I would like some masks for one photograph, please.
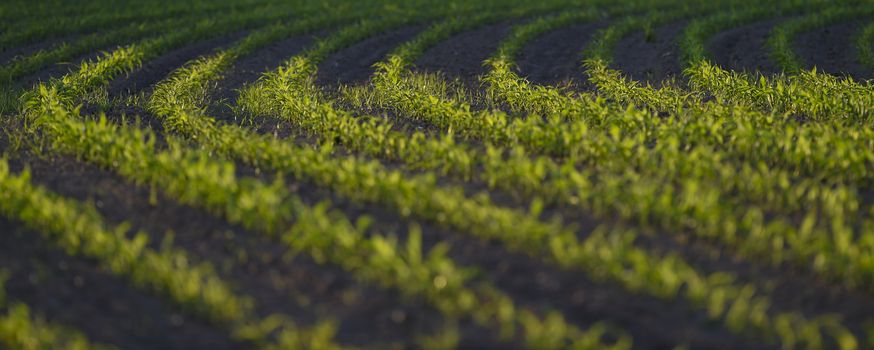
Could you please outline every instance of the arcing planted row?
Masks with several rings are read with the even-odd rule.
[[[148,248],[145,234],[139,233],[130,238],[126,237],[127,226],[108,227],[93,208],[59,197],[31,184],[28,172],[18,175],[11,174],[4,159],[0,164],[0,188],[3,194],[0,212],[5,216],[45,235],[49,241],[71,254],[93,259],[110,272],[126,278],[135,286],[167,297],[182,309],[229,329],[237,340],[268,344],[270,332],[279,331],[281,341],[296,339],[301,343],[283,343],[288,346],[301,346],[309,342],[313,344],[328,344],[331,336],[330,325],[322,326],[322,330],[299,329],[284,316],[277,315],[261,320],[254,317],[250,298],[235,295],[229,286],[217,276],[209,265],[190,265],[191,259],[182,251],[169,248],[158,250]],[[18,307],[16,314],[27,311]]]
[[[327,140],[338,140],[350,149],[403,162],[414,168],[433,169],[465,178],[473,174],[467,172],[485,165],[484,177],[490,181],[498,179],[507,188],[518,188],[523,181],[526,189],[541,181],[526,181],[525,176],[535,169],[551,163],[551,174],[560,172],[553,163],[533,162],[526,156],[504,158],[502,152],[490,152],[484,155],[454,143],[451,137],[429,138],[417,131],[410,135],[392,131],[389,124],[375,117],[354,117],[349,113],[335,109],[330,102],[319,102],[320,91],[312,84],[316,61],[304,54],[289,61],[286,66],[245,91],[240,102],[245,110],[269,114],[288,119],[295,124]],[[660,260],[631,245],[634,235],[617,231],[604,235],[602,231],[579,243],[573,234],[529,237],[524,245],[513,245],[536,255],[545,255],[567,267],[579,268],[610,265],[616,269],[591,269],[597,278],[619,281],[629,288],[643,290],[662,297],[673,297],[678,291],[672,281],[694,285],[702,284],[701,290],[684,295],[696,303],[703,303],[716,294],[737,295],[742,290],[730,284],[719,286],[706,278],[674,256]],[[656,269],[668,273],[662,276],[647,269],[637,269],[631,274],[624,268],[632,259],[643,259],[650,262],[647,266],[662,266]],[[556,181],[539,188],[538,195],[551,194],[559,198],[567,195]],[[763,324],[751,325],[740,319],[731,319],[728,323],[740,331],[743,327],[768,328]],[[721,317],[723,309],[711,309],[712,317]],[[616,251],[616,255],[598,255],[599,250]],[[785,340],[794,338],[786,333]],[[404,89],[408,94],[416,89]]]
[[[562,347],[569,344],[587,348],[602,343],[603,327],[595,327],[586,333],[566,324],[560,316],[554,315],[543,320],[524,310],[517,311],[511,300],[489,286],[465,287],[464,282],[466,274],[458,271],[439,249],[423,256],[415,247],[416,238],[409,240],[407,249],[401,251],[391,239],[378,235],[365,236],[363,226],[354,226],[338,214],[327,214],[324,207],[308,207],[283,190],[281,182],[269,185],[251,181],[236,181],[231,164],[207,160],[210,153],[185,149],[184,143],[167,136],[168,151],[157,151],[148,134],[122,127],[113,127],[101,122],[77,122],[75,112],[69,110],[69,101],[75,100],[74,94],[66,94],[62,99],[54,89],[44,89],[31,99],[29,115],[40,120],[41,132],[45,132],[56,150],[76,154],[90,161],[109,167],[133,180],[159,187],[182,202],[207,208],[233,222],[280,237],[293,248],[342,266],[362,278],[396,288],[405,293],[424,298],[445,313],[466,315],[478,322],[513,335],[511,330],[520,329],[531,347]],[[175,131],[186,125],[188,135],[197,134],[197,140],[207,146],[219,146],[259,162],[261,166],[275,166],[300,157],[297,153],[304,151],[278,141],[256,136],[236,127],[211,125],[198,115],[186,114],[175,122]],[[91,82],[104,81],[121,69],[135,63],[128,51],[120,51],[94,66],[85,65],[78,76],[71,76],[58,84],[60,91],[84,91]],[[319,169],[333,162],[323,161],[321,152],[314,152],[315,159],[305,167],[325,172],[343,170],[347,167]],[[624,338],[614,346],[626,348],[628,341]],[[358,169],[366,172],[373,165],[362,164]],[[299,166],[308,164],[297,160]],[[350,161],[341,164],[356,164]]]

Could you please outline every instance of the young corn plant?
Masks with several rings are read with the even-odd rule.
[[[269,186],[243,180],[241,189],[233,175],[233,165],[208,160],[210,153],[188,150],[183,143],[170,137],[166,139],[168,151],[157,151],[150,136],[142,131],[108,125],[105,121],[77,121],[76,110],[70,110],[70,102],[76,98],[71,91],[82,91],[107,79],[133,61],[125,52],[119,51],[117,57],[112,55],[94,67],[85,64],[79,76],[69,76],[51,88],[43,88],[33,93],[26,113],[47,136],[55,150],[74,154],[110,168],[135,181],[159,187],[182,202],[204,207],[244,226],[282,237],[282,241],[317,258],[345,267],[364,279],[378,281],[419,297],[423,297],[448,314],[458,312],[492,328],[504,330],[522,329],[522,336],[532,348],[541,348],[549,344],[573,345],[587,349],[594,339],[603,347],[604,328],[596,327],[584,332],[566,324],[559,315],[551,315],[544,321],[527,311],[514,312],[513,301],[489,286],[445,288],[463,284],[464,275],[437,249],[423,262],[397,254],[391,239],[379,235],[365,236],[363,225],[342,224],[341,216],[330,217],[319,207],[310,207],[282,191],[281,181]],[[278,141],[255,137],[236,127],[220,127],[188,114],[189,123],[177,123],[178,131],[186,124],[190,134],[201,135],[196,139],[206,145],[222,139],[222,146],[250,158],[265,161],[274,166],[281,160],[293,160],[300,150],[281,145]],[[621,335],[612,346],[625,349],[631,342]],[[398,268],[411,269],[433,277],[421,279],[420,274],[398,273]],[[334,245],[339,241],[348,242],[348,249],[339,249]],[[318,159],[307,167],[328,164]],[[318,240],[308,239],[304,234],[314,233]],[[424,288],[422,281],[439,281]],[[325,242],[331,243],[331,250],[320,246]],[[388,176],[389,181],[397,181],[398,176]],[[366,172],[374,165],[358,168]],[[509,331],[501,331],[509,337],[514,334]],[[277,202],[264,198],[280,198]],[[279,230],[289,224],[289,230]],[[69,92],[63,95],[57,90]],[[265,154],[257,149],[268,150]],[[252,197],[262,201],[253,202]]]
[[[271,73],[254,87],[247,89],[240,101],[241,105],[251,111],[256,110],[283,118],[288,118],[297,125],[328,139],[338,140],[351,149],[398,160],[416,167],[424,166],[414,157],[407,157],[395,147],[410,136],[405,134],[392,131],[384,124],[372,117],[355,117],[335,111],[329,102],[322,103],[316,102],[310,97],[320,95],[312,82],[316,66],[303,55],[292,60],[276,73]],[[582,244],[587,247],[599,247],[613,251],[630,251],[629,255],[616,256],[616,260],[602,260],[606,255],[599,256],[590,250],[574,250],[580,246],[572,236],[550,237],[549,248],[536,241],[528,241],[528,248],[536,255],[539,247],[546,250],[553,249],[548,255],[568,267],[601,266],[614,263],[622,266],[624,260],[641,258],[651,260],[651,266],[663,266],[676,257],[670,257],[662,262],[631,246],[634,235],[629,233],[630,239],[623,244],[621,249],[605,242],[605,236],[596,234]],[[660,269],[664,271],[687,271],[679,274],[663,275],[664,279],[646,279],[650,284],[637,284],[643,281],[639,276],[652,275],[641,270],[625,279],[618,277],[629,272],[619,267],[612,273],[597,275],[600,279],[621,281],[625,286],[634,290],[642,289],[662,297],[673,297],[678,292],[671,284],[663,285],[665,281],[700,280],[695,271],[679,262],[673,268]],[[523,168],[526,161],[530,163],[530,159],[525,156],[512,159],[516,162],[507,161],[501,156],[494,157],[495,152],[490,152],[489,174],[500,174],[518,177],[522,174],[529,173],[532,168]],[[423,139],[418,144],[433,151],[428,154],[440,154],[435,146],[422,133],[413,133],[412,140]],[[433,165],[442,169],[465,169],[452,165],[457,158],[436,159],[449,165]],[[733,287],[721,288],[709,285],[710,290],[719,290],[717,294],[728,293]],[[743,329],[743,321],[732,319],[733,327],[739,331]],[[701,300],[709,298],[705,294],[688,296],[693,300]],[[720,317],[721,309],[713,309],[714,317]],[[784,339],[794,339],[795,335],[787,333]],[[518,168],[509,168],[506,163],[517,164]],[[609,234],[622,236],[621,231],[614,231]],[[555,196],[560,197],[564,191],[556,190]],[[514,179],[512,186],[518,186],[519,179]],[[479,159],[478,154],[465,159]],[[527,183],[543,183],[536,180]],[[569,247],[559,250],[555,247]],[[458,152],[466,152],[460,148]],[[501,168],[506,170],[490,170]]]

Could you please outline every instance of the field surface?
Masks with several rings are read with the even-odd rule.
[[[0,349],[874,349],[874,84],[874,2],[844,0],[592,0],[352,1],[342,0],[90,1],[10,0],[0,2]]]

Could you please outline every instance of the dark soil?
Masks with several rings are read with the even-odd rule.
[[[679,343],[689,344],[693,348],[765,348],[729,332],[719,324],[708,320],[704,311],[679,300],[668,302],[649,296],[628,291],[614,284],[592,281],[583,271],[565,270],[537,258],[511,251],[501,242],[475,238],[471,234],[443,228],[432,221],[415,223],[423,231],[423,247],[426,252],[440,243],[449,244],[449,257],[460,266],[477,269],[477,279],[491,283],[510,296],[518,306],[544,314],[551,311],[560,312],[570,323],[586,328],[599,321],[617,325],[630,332],[639,347],[647,349],[669,348]],[[335,208],[341,209],[352,221],[364,215],[373,218],[374,226],[372,232],[395,232],[404,242],[411,219],[402,217],[390,208],[351,202],[330,193],[323,192],[315,195],[303,195],[309,205],[329,197]],[[306,182],[298,184],[298,189],[317,188],[316,184]],[[498,193],[490,194],[499,206],[506,202]],[[594,227],[596,223],[593,219],[586,228]]]
[[[210,52],[215,49],[226,45],[244,36],[246,32],[240,32],[233,34],[197,42],[175,50],[163,55],[156,59],[147,61],[143,66],[135,70],[125,79],[117,79],[110,83],[107,89],[111,97],[140,90],[150,86],[164,78],[173,70],[180,67],[189,60]],[[83,62],[93,60],[102,56],[102,52],[109,52],[118,47],[114,45],[100,49],[88,54],[80,56],[68,62],[58,62],[46,68],[17,80],[14,86],[18,88],[29,88],[38,83],[48,81],[53,78],[58,78],[77,69]],[[158,69],[160,67],[166,70]]]
[[[95,60],[102,55],[99,50],[91,53],[83,55],[71,60],[64,62],[57,62],[35,73],[19,78],[12,84],[14,88],[21,89],[28,89],[40,83],[49,81],[54,78],[59,78],[77,69],[83,62]],[[107,47],[104,51],[112,49]]]
[[[41,234],[24,229],[19,225],[0,217],[0,267],[10,273],[10,279],[4,284],[8,300],[22,302],[28,305],[34,315],[40,315],[50,322],[80,330],[92,341],[115,346],[125,349],[234,349],[245,347],[231,341],[225,333],[166,306],[160,299],[132,288],[126,280],[109,274],[91,261],[70,257],[60,250],[49,248],[52,244],[44,240]]]
[[[808,317],[829,314],[839,314],[845,326],[858,334],[864,334],[863,326],[874,312],[874,297],[861,291],[837,285],[833,282],[786,264],[774,266],[767,263],[766,257],[756,260],[747,259],[734,254],[731,249],[722,246],[717,242],[693,238],[687,235],[672,233],[646,239],[657,241],[655,245],[649,242],[640,245],[652,247],[654,252],[673,253],[680,255],[691,265],[703,273],[728,272],[734,274],[738,285],[749,284],[754,285],[760,293],[766,293],[770,296],[773,311],[798,311]],[[675,237],[673,244],[666,238],[670,235]]]
[[[48,162],[38,161],[30,164],[34,172],[34,180],[64,195],[80,200],[95,202],[102,214],[111,222],[131,221],[136,229],[149,232],[153,246],[162,240],[164,232],[176,232],[174,245],[191,252],[193,257],[222,267],[223,277],[241,288],[242,292],[264,302],[258,305],[263,315],[275,312],[283,312],[310,323],[327,315],[341,322],[337,340],[351,345],[364,345],[382,342],[409,347],[413,345],[417,337],[435,331],[444,318],[420,302],[399,303],[403,298],[395,292],[377,290],[352,279],[349,275],[334,267],[322,266],[303,256],[288,259],[289,252],[269,240],[265,240],[199,210],[178,204],[161,196],[159,203],[148,203],[148,190],[129,185],[121,178],[93,166],[63,158]],[[493,333],[471,324],[469,320],[461,323],[462,339],[461,348],[513,348],[496,340]],[[330,197],[335,202],[344,202],[330,193],[309,184],[293,184],[293,188],[311,205]],[[161,124],[147,112],[126,106],[123,110],[109,111],[109,118],[118,122],[122,121],[114,112],[145,116],[144,123],[160,132]],[[363,208],[350,208],[348,203],[344,206],[346,213],[367,213]],[[245,261],[234,261],[240,254],[247,256],[252,252],[259,252]],[[256,174],[255,170],[243,168],[240,173]],[[169,70],[157,67],[151,71]],[[283,59],[269,58],[279,63]]]
[[[155,84],[164,79],[175,70],[182,67],[189,61],[201,56],[207,55],[219,49],[229,45],[245,36],[245,31],[200,41],[168,52],[154,59],[148,60],[144,64],[127,75],[111,81],[107,89],[110,97],[117,97],[136,93],[150,88]]]
[[[635,244],[657,255],[677,254],[702,274],[730,273],[735,275],[737,285],[752,284],[761,295],[770,295],[772,303],[771,313],[800,311],[804,315],[811,318],[827,314],[840,314],[850,330],[863,335],[865,321],[874,311],[874,297],[858,290],[837,286],[832,282],[815,276],[788,265],[772,266],[762,260],[757,260],[740,257],[719,242],[697,239],[692,235],[674,231],[640,235]],[[481,242],[462,242],[458,237],[440,238],[453,243],[453,248],[458,247],[466,252],[452,255],[455,260],[486,269],[486,276],[514,296],[515,300],[526,300],[525,296],[517,297],[516,292],[521,288],[517,285],[506,285],[507,277],[492,277],[495,271],[504,271],[507,265],[516,264],[516,268],[538,270],[530,265],[520,266],[518,260],[497,258],[502,253],[506,258],[511,254],[497,252],[495,247],[483,247]],[[623,222],[618,218],[599,218],[580,212],[579,208],[547,206],[541,219],[547,220],[554,216],[566,218],[564,223],[575,227],[579,238],[583,241],[599,224]],[[544,276],[566,293],[570,290],[585,290],[591,294],[598,294],[599,287],[574,288],[570,285],[582,283],[585,274],[581,272],[570,279],[563,279],[561,275],[566,273],[554,268]],[[524,210],[527,203],[507,196],[502,191],[488,190],[494,203]],[[572,310],[577,306],[569,294],[549,294],[544,300],[561,301],[558,310]],[[506,274],[510,276],[518,276],[520,283],[536,284],[531,277],[543,273],[541,272],[516,272]],[[619,297],[645,304],[639,310],[652,307],[661,301],[650,298],[653,304],[647,304],[645,296],[634,295]],[[459,184],[456,180],[447,183],[468,187],[470,195],[486,188],[484,184],[468,183]],[[489,259],[489,254],[493,254],[497,264],[474,262],[478,259]],[[619,320],[628,329],[634,329],[638,324],[629,324]],[[649,334],[635,334],[635,339],[641,337],[648,338]],[[699,341],[707,335],[693,333]],[[702,324],[708,324],[707,319],[699,318]],[[721,327],[714,321],[710,325],[717,328]],[[586,314],[581,312],[566,311],[571,314]],[[622,290],[611,293],[622,294]],[[484,243],[492,246],[498,243]],[[692,314],[696,310],[686,310]],[[649,315],[650,311],[640,312]],[[540,291],[552,291],[548,288]]]
[[[649,38],[643,31],[638,31],[618,42],[614,50],[611,66],[618,70],[631,79],[651,84],[655,86],[668,79],[681,77],[682,73],[680,58],[680,51],[677,40],[682,31],[686,26],[687,22],[676,22],[670,24],[654,28]]]
[[[589,87],[582,66],[582,57],[583,51],[594,33],[604,25],[600,23],[585,23],[568,26],[558,29],[538,37],[525,45],[516,59],[521,75],[533,83],[545,85],[574,85],[582,88]]]
[[[168,233],[173,233],[173,246],[185,250],[198,262],[207,262],[218,268],[221,277],[232,284],[240,294],[251,296],[256,302],[256,309],[262,317],[276,313],[287,314],[308,325],[329,317],[339,322],[337,341],[350,345],[395,344],[410,348],[415,344],[417,336],[435,332],[443,319],[437,311],[415,300],[407,300],[396,292],[378,289],[358,281],[338,268],[319,264],[303,255],[294,255],[281,245],[256,233],[249,232],[201,210],[181,205],[158,194],[156,202],[150,202],[150,189],[133,185],[118,176],[96,167],[64,157],[59,157],[49,161],[32,159],[29,163],[34,181],[63,196],[93,203],[108,222],[118,224],[125,221],[132,224],[134,230],[149,233],[151,245],[157,249]],[[497,346],[489,333],[468,324],[463,330],[463,344],[476,348],[489,348]],[[312,202],[332,197],[323,190],[300,188]],[[17,162],[12,164],[14,169],[23,166]]]
[[[708,42],[708,49],[716,63],[725,69],[738,71],[757,72],[764,74],[775,74],[781,72],[779,68],[769,57],[766,42],[772,28],[784,19],[774,19],[737,27],[720,33]]]
[[[619,326],[631,333],[638,347],[646,349],[670,348],[677,344],[690,344],[691,348],[745,348],[754,349],[763,347],[731,333],[717,323],[708,320],[704,311],[681,301],[666,302],[650,296],[634,293],[614,284],[592,281],[583,271],[565,270],[537,258],[510,251],[502,242],[474,238],[470,233],[464,233],[442,228],[432,222],[420,222],[416,224],[423,231],[423,246],[426,251],[441,243],[450,245],[449,257],[459,265],[476,269],[477,279],[491,283],[510,296],[518,306],[544,314],[550,311],[559,311],[570,323],[586,328],[597,322],[604,322]],[[391,209],[370,205],[358,205],[338,198],[331,201],[351,218],[366,215],[374,219],[374,232],[397,232],[403,242],[409,229],[409,220],[401,217]]]
[[[240,89],[247,85],[255,82],[265,73],[275,70],[288,59],[302,51],[314,40],[313,36],[297,36],[283,40],[245,56],[235,63],[232,68],[226,71],[216,90],[211,97],[213,103],[210,114],[220,120],[229,120],[233,114],[229,106],[236,102]]]
[[[415,63],[416,67],[421,70],[431,72],[441,72],[450,79],[457,78],[471,86],[479,86],[477,77],[487,72],[482,62],[495,53],[499,44],[508,34],[513,23],[505,23],[487,25],[477,29],[461,33],[441,42],[427,50]]]
[[[90,103],[85,103],[81,111],[85,115],[96,115],[102,112],[111,121],[121,124],[132,124],[141,127],[146,127],[156,132],[159,138],[162,137],[164,128],[160,120],[141,106],[135,106],[122,103],[121,98],[142,93],[148,99],[154,85],[166,78],[174,71],[194,59],[209,54],[227,46],[244,36],[245,32],[238,32],[230,35],[199,41],[190,45],[170,51],[153,59],[145,61],[143,65],[128,74],[120,76],[110,81],[107,87],[108,98],[111,102],[108,108]]]
[[[727,273],[735,274],[737,285],[752,284],[760,294],[771,295],[773,312],[799,311],[810,318],[826,314],[839,314],[852,331],[862,334],[864,330],[861,326],[874,311],[874,297],[858,290],[837,286],[832,282],[787,265],[772,266],[763,260],[745,258],[732,253],[732,249],[718,242],[694,238],[694,233],[656,231],[652,233],[639,235],[635,244],[658,256],[677,254],[702,274]],[[556,217],[563,218],[565,224],[575,228],[581,241],[601,224],[640,224],[615,217],[599,218],[571,206],[546,206],[540,219],[547,220]],[[489,190],[486,185],[478,182],[462,182],[451,179],[440,184],[465,187],[468,197],[487,190],[493,202],[502,206],[525,210],[530,203],[521,198],[517,198],[499,190]],[[452,245],[466,250],[477,251],[487,256],[490,248],[481,248],[481,243],[461,243]],[[518,273],[519,279],[527,279],[530,284],[532,273]],[[471,255],[454,256],[457,261],[470,261]],[[561,300],[562,296],[550,295],[549,300]],[[483,270],[502,270],[500,265]],[[510,259],[501,261],[505,265],[515,261]],[[515,291],[518,287],[506,287],[506,291]],[[477,266],[490,266],[482,263],[470,263]],[[458,238],[443,238],[449,242]],[[566,286],[567,282],[562,280],[561,285]],[[563,273],[556,269],[555,274]],[[570,301],[565,305],[574,305]]]
[[[460,264],[478,268],[484,279],[490,281],[510,296],[518,305],[545,313],[551,310],[560,311],[569,322],[586,328],[599,321],[618,326],[630,333],[638,349],[667,349],[679,344],[687,344],[691,348],[724,349],[749,349],[766,348],[731,333],[716,322],[708,320],[704,311],[681,301],[664,301],[648,295],[634,293],[612,283],[594,281],[582,271],[564,270],[524,254],[510,252],[499,242],[472,239],[463,234],[436,234],[430,237],[435,242],[445,242],[451,245],[450,256]]]
[[[52,48],[57,45],[67,42],[72,42],[75,40],[75,36],[68,36],[70,37],[53,38],[13,48],[0,52],[0,64],[4,65],[10,63],[12,60],[19,59],[29,56],[42,50],[47,50]]]
[[[850,76],[857,80],[864,79],[870,79],[874,76],[870,70],[860,63],[855,41],[857,36],[867,22],[862,20],[853,20],[809,31],[802,33],[795,38],[794,45],[798,55],[804,60],[808,68],[816,67],[818,71],[841,76]]]
[[[336,53],[327,58],[319,67],[318,75],[316,81],[318,85],[331,86],[338,84],[359,84],[367,81],[374,71],[372,65],[384,59],[388,53],[399,45],[410,40],[422,30],[423,26],[411,26],[374,36],[359,42]]]
[[[445,318],[421,300],[404,298],[398,292],[363,283],[336,266],[321,265],[302,254],[294,255],[274,240],[226,222],[223,218],[175,201],[107,171],[64,156],[47,160],[28,158],[34,181],[70,198],[92,202],[110,224],[126,221],[149,235],[153,248],[172,232],[174,246],[187,251],[198,262],[209,262],[239,293],[253,296],[259,316],[283,312],[308,325],[329,316],[339,322],[338,342],[349,345],[377,345],[417,348],[416,337],[437,331]],[[709,320],[703,310],[682,300],[667,301],[636,293],[608,282],[594,281],[581,271],[559,268],[538,258],[516,253],[498,242],[480,239],[427,222],[420,224],[427,249],[442,241],[450,246],[449,256],[460,265],[478,270],[475,280],[493,283],[523,308],[543,314],[556,310],[571,323],[585,328],[601,320],[629,330],[637,348],[661,349],[684,343],[691,348],[770,348],[728,331],[719,322]],[[0,267],[11,266],[10,296],[26,302],[51,319],[84,330],[91,339],[125,348],[231,348],[239,346],[215,329],[179,313],[157,298],[131,288],[124,280],[106,274],[89,261],[69,258],[15,226],[0,219],[0,229],[10,228],[16,234],[0,237]],[[718,244],[672,234],[643,236],[638,243],[656,253],[677,253],[702,272],[726,271],[737,274],[739,283],[752,283],[761,291],[769,290],[775,311],[798,310],[809,316],[835,312],[857,335],[874,310],[874,297],[841,287],[786,266],[771,266],[737,257]],[[534,83],[586,87],[580,53],[600,24],[580,24],[549,32],[526,45],[517,61],[522,75]],[[684,21],[656,28],[651,39],[639,31],[618,43],[612,66],[635,80],[656,84],[681,74],[676,38],[685,25]],[[503,22],[459,34],[429,49],[416,63],[417,69],[444,74],[472,85],[483,71],[482,61],[492,54],[511,26]],[[372,66],[400,44],[413,38],[423,27],[404,28],[367,39],[331,56],[321,65],[317,83],[328,86],[365,83],[373,72]],[[708,45],[718,64],[728,69],[778,73],[768,58],[764,42],[776,19],[732,29],[715,36]],[[221,120],[231,118],[225,102],[234,102],[238,89],[276,67],[311,42],[312,36],[291,37],[241,59],[217,86],[213,108]],[[149,91],[150,87],[186,62],[243,37],[239,34],[200,42],[167,54],[109,85],[110,97]],[[850,35],[858,24],[847,23],[803,34],[798,53],[824,70],[854,75]],[[310,205],[326,199],[353,220],[365,214],[375,219],[373,232],[396,233],[403,242],[412,220],[382,206],[352,203],[311,182],[287,178],[288,186]],[[461,324],[461,348],[516,348],[523,344],[507,344],[495,339],[495,334],[464,320]],[[561,213],[583,236],[600,222],[574,208],[547,208],[547,213]],[[161,132],[160,123],[140,109],[126,107],[108,111],[110,118],[118,122],[121,114],[142,115],[144,123]],[[289,123],[272,120],[257,130],[276,133],[280,137],[293,137],[297,130]],[[489,193],[496,204],[517,208],[527,205],[498,190]],[[428,124],[411,123],[401,116],[389,115],[404,128],[428,129]],[[273,176],[240,166],[240,174],[268,180]],[[484,184],[462,184],[470,191],[484,189]],[[20,170],[24,163],[13,159],[13,169]]]
[[[568,273],[533,261],[529,258],[510,254],[496,243],[484,242],[436,229],[424,231],[433,235],[433,242],[442,241],[451,242],[453,260],[482,269],[485,278],[495,283],[519,302],[541,310],[552,308],[560,311],[579,324],[591,322],[594,314],[624,326],[634,334],[635,339],[645,339],[645,344],[660,344],[667,339],[683,339],[703,347],[713,347],[721,341],[724,345],[734,336],[721,333],[720,326],[682,305],[674,305],[672,310],[651,311],[650,308],[660,308],[664,301],[637,295],[629,295],[619,287],[613,289],[584,280],[581,273]],[[874,309],[874,300],[858,292],[834,287],[828,283],[786,266],[776,267],[762,266],[728,253],[725,248],[714,248],[714,242],[695,241],[678,243],[668,235],[644,238],[641,244],[659,252],[678,252],[695,267],[707,273],[728,271],[737,274],[740,283],[753,283],[760,292],[773,291],[774,311],[800,310],[808,317],[831,312],[846,315],[848,320],[864,320]],[[622,72],[656,83],[662,79],[680,76],[679,50],[675,40],[685,26],[684,21],[657,28],[652,42],[645,42],[643,32],[628,38],[616,48],[616,61],[626,66]],[[521,62],[529,62],[529,71],[538,69],[563,71],[547,64],[533,68],[537,62],[579,62],[580,53],[587,42],[581,40],[577,49],[562,48],[575,37],[588,37],[601,25],[597,24],[585,24],[555,31],[541,37],[535,45],[527,45],[524,50],[532,54],[519,60],[524,75],[527,70]],[[686,326],[660,330],[658,324],[678,324],[677,320],[661,319],[627,320],[617,305],[626,301],[631,303],[636,311],[628,314],[650,315],[658,313],[681,314]],[[594,225],[576,211],[560,211],[575,224],[585,227],[579,232],[588,232]],[[632,67],[622,52],[643,52],[652,62],[640,58],[648,68]],[[591,305],[574,301],[575,291],[598,298],[599,302]],[[561,73],[550,76],[541,73],[539,82],[553,84],[562,82]],[[500,192],[490,191],[491,196],[498,204],[518,207],[514,200],[500,200]],[[583,80],[581,68],[574,70],[572,64],[566,64],[563,72],[577,74]],[[390,216],[378,218],[377,222],[394,222],[399,219]],[[457,41],[464,42],[478,36],[469,32]],[[743,340],[732,340],[739,342],[725,347],[742,347]],[[452,68],[439,68],[434,71],[453,71]],[[604,304],[610,305],[609,311],[598,307]],[[498,40],[483,36],[480,40]],[[446,55],[443,60],[452,60],[451,55]],[[453,70],[457,72],[465,71],[462,67]],[[488,32],[484,27],[477,34]],[[531,276],[539,276],[539,280],[533,280]],[[446,44],[450,48],[459,44]],[[428,128],[427,124],[416,129]],[[477,186],[461,184],[465,187]],[[853,331],[861,330],[854,326]]]
[[[704,312],[681,301],[667,303],[654,297],[632,293],[616,285],[592,281],[582,271],[566,271],[533,257],[511,252],[501,243],[493,241],[483,241],[464,233],[454,232],[439,227],[432,223],[418,223],[424,234],[425,251],[440,243],[450,244],[449,256],[460,265],[475,268],[479,273],[478,279],[492,283],[505,292],[521,307],[542,313],[557,311],[564,315],[570,322],[585,328],[601,321],[620,326],[630,332],[640,348],[669,348],[678,343],[687,343],[696,348],[762,348],[729,332],[717,323],[708,320]],[[364,214],[374,219],[374,232],[397,232],[403,240],[408,229],[407,220],[390,209],[372,205],[351,203],[347,200],[328,193],[317,195],[306,195],[307,203],[314,204],[321,198],[331,198],[332,203],[353,219]],[[497,203],[505,203],[499,193],[490,193]],[[298,188],[314,188],[319,185],[308,183],[301,183]]]

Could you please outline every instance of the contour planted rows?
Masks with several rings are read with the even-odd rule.
[[[0,150],[0,225],[6,232],[0,254],[0,342],[4,348],[332,349],[351,348],[707,349],[763,348],[862,349],[874,347],[874,152],[872,66],[872,5],[859,1],[606,1],[552,0],[541,2],[479,0],[449,5],[432,2],[267,0],[159,3],[25,3],[16,0],[0,6]]]

